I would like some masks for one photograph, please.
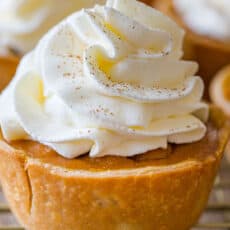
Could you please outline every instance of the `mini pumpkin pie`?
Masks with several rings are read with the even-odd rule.
[[[111,156],[100,158],[91,158],[87,155],[71,160],[65,159],[49,148],[36,142],[28,141],[20,141],[7,143],[3,138],[0,143],[0,177],[4,192],[14,213],[24,227],[31,230],[48,229],[54,230],[63,229],[131,229],[171,229],[186,230],[196,223],[207,201],[222,155],[228,133],[228,131],[224,126],[224,121],[219,123],[221,112],[214,107],[211,111],[211,117],[208,123],[208,133],[201,141],[192,144],[182,145],[169,145],[166,150],[157,150],[128,158]]]
[[[48,32],[33,51],[22,59],[13,80],[0,96],[0,117],[1,130],[0,151],[0,180],[5,194],[13,211],[22,225],[27,229],[33,230],[48,229],[53,230],[138,229],[187,230],[197,221],[206,204],[229,134],[229,125],[221,111],[202,102],[203,82],[200,77],[193,76],[197,69],[196,63],[181,60],[182,51],[183,31],[171,20],[157,11],[137,1],[109,0],[105,6],[99,6],[73,14]]]
[[[230,118],[230,65],[227,66],[220,70],[214,78],[211,84],[210,89],[210,96],[213,102],[222,109],[229,118]],[[226,149],[227,157],[230,161],[230,141]]]
[[[204,79],[206,86],[208,86],[211,78],[215,75],[220,68],[230,63],[230,31],[229,27],[230,19],[230,2],[227,0],[216,1],[210,0],[206,1],[202,0],[193,1],[185,0],[159,0],[152,3],[155,7],[171,17],[181,26],[186,30],[185,48],[185,58],[195,60],[199,63],[199,73]]]

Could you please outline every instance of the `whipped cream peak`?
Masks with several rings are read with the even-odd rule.
[[[175,8],[179,13],[182,17],[184,21],[190,29],[199,34],[202,35],[225,42],[230,43],[230,0],[198,0],[194,1],[188,0],[173,0]]]
[[[0,97],[0,104],[4,109],[0,114],[0,122],[4,137],[8,140],[31,139],[51,147],[64,157],[73,158],[88,152],[91,157],[99,157],[108,155],[131,156],[159,148],[166,148],[168,143],[188,143],[200,140],[205,135],[206,129],[204,123],[208,117],[208,107],[205,103],[201,102],[204,86],[200,77],[194,75],[198,68],[196,63],[180,60],[182,52],[182,44],[184,32],[170,19],[153,9],[135,0],[109,0],[105,6],[96,6],[92,9],[82,10],[70,16],[47,33],[32,52],[24,57],[12,82]]]

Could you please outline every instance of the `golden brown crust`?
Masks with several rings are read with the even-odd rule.
[[[150,4],[151,2],[151,0],[142,0],[140,1],[146,4]]]
[[[0,56],[0,88],[1,90],[5,88],[11,79],[12,78],[8,76],[13,76],[16,70],[17,66],[19,62],[19,60],[18,58],[14,56],[10,56],[6,57]]]
[[[132,159],[111,157],[107,158],[91,159],[86,156],[80,158],[78,163],[74,160],[68,160],[60,157],[49,149],[39,144],[28,142],[13,143],[9,145],[1,136],[0,145],[0,180],[5,194],[13,211],[24,227],[31,230],[47,229],[52,230],[101,230],[105,229],[128,230],[150,230],[154,229],[161,230],[185,230],[190,228],[197,220],[207,201],[229,133],[229,126],[225,126],[225,118],[219,110],[213,107],[209,124],[209,130],[205,138],[199,142],[193,144],[173,146],[166,151],[158,150]],[[161,157],[165,159],[155,159],[154,154]]]
[[[230,63],[230,43],[218,41],[213,39],[209,37],[203,36],[196,33],[190,29],[188,27],[183,21],[179,13],[176,12],[173,5],[172,0],[153,0],[152,5],[175,20],[177,23],[185,29],[186,33],[184,48],[185,54],[185,59],[196,60],[199,64],[200,68],[199,69],[199,73],[204,79],[206,86],[208,86],[212,77],[213,77],[220,68]],[[208,92],[206,89],[206,97],[208,97]],[[208,87],[205,88],[208,89]]]

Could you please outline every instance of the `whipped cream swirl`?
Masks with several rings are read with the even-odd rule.
[[[65,17],[71,13],[84,7],[92,7],[96,3],[104,3],[106,0],[66,0],[68,1],[60,0],[0,0],[0,46],[4,47],[8,47],[14,49],[22,54],[32,49],[44,33],[45,33],[53,26]]]
[[[190,29],[197,33],[201,35],[208,36],[215,39],[226,42],[230,42],[230,0],[197,0],[193,1],[189,0],[173,0],[175,8],[180,14],[187,25]]]
[[[182,44],[184,32],[171,20],[157,11],[135,0],[109,0],[105,6],[96,6],[92,9],[78,12],[69,17],[46,34],[33,52],[24,57],[12,82],[1,96],[0,101],[1,110],[0,121],[4,137],[8,140],[31,139],[49,146],[65,157],[72,158],[87,153],[92,157],[96,157],[108,155],[131,156],[159,148],[167,148],[167,143],[188,143],[200,140],[205,135],[206,127],[203,122],[207,120],[208,114],[208,106],[201,102],[204,87],[201,78],[193,75],[197,70],[197,63],[180,60],[182,53]]]

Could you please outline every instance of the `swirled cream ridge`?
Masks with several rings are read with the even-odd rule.
[[[4,137],[8,140],[32,139],[49,146],[65,157],[73,158],[88,152],[91,157],[98,157],[108,155],[131,156],[159,148],[167,148],[167,143],[188,143],[200,140],[206,134],[206,127],[204,123],[208,116],[208,107],[205,103],[201,102],[204,86],[200,77],[194,75],[197,70],[197,63],[181,60],[183,36],[184,32],[171,20],[157,11],[135,0],[108,0],[105,6],[96,6],[92,9],[83,10],[72,15],[55,27],[45,35],[33,52],[24,57],[12,82],[2,94],[0,100],[1,111],[0,116],[0,123]]]

